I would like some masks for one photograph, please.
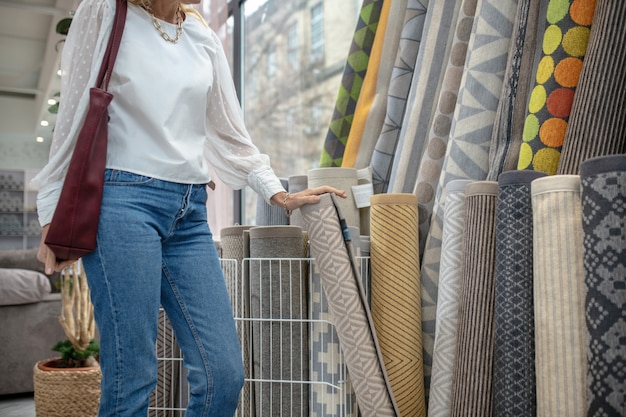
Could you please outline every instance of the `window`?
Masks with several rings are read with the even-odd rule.
[[[296,22],[290,26],[288,30],[287,41],[287,56],[288,62],[290,69],[294,70],[298,70],[299,66],[299,62],[298,61],[299,57],[298,48],[298,28]]]
[[[324,31],[323,8],[323,3],[319,3],[311,8],[311,62],[317,62],[323,60],[324,50]]]
[[[244,113],[246,126],[254,142],[261,152],[269,155],[273,169],[280,178],[306,174],[309,169],[318,167],[323,145],[341,81],[342,72],[335,70],[344,66],[355,29],[353,16],[358,14],[360,2],[329,0],[230,0],[228,4],[228,20],[222,17],[225,0],[205,0],[198,6],[209,24],[221,37],[231,64]],[[235,192],[218,183],[218,190],[227,190],[227,195],[216,192],[210,193],[209,204],[215,204],[213,200],[226,199],[213,209],[217,222],[209,221],[214,234],[218,237],[221,228],[235,223],[255,225],[257,195],[251,189]],[[332,1],[333,13],[344,17],[325,24],[323,17],[325,1]],[[324,40],[331,31],[333,43],[327,51]],[[307,56],[316,58],[306,65],[302,59]]]
[[[267,67],[267,79],[272,80],[276,75],[276,48],[274,44],[270,44],[267,49],[266,61]]]

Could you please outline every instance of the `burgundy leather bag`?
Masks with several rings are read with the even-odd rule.
[[[55,253],[57,261],[76,260],[95,249],[104,182],[108,134],[108,106],[114,96],[107,91],[110,78],[123,33],[127,9],[127,0],[117,0],[113,27],[97,79],[96,87],[90,88],[90,99],[86,116],[77,140],[57,206],[44,243]]]

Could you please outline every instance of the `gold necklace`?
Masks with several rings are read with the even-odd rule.
[[[179,40],[182,33],[182,18],[180,12],[180,8],[176,12],[176,34],[174,38],[173,38],[163,30],[160,23],[155,16],[151,12],[150,14],[152,18],[152,22],[157,31],[161,34],[161,36],[165,41],[173,43],[177,43]]]

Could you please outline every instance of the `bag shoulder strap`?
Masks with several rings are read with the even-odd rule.
[[[127,0],[117,0],[114,20],[112,30],[100,69],[96,83],[96,87],[107,90],[109,82],[120,44],[125,25],[127,10]]]

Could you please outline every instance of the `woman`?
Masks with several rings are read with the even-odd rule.
[[[109,136],[105,182],[96,251],[82,258],[89,281],[101,343],[100,362],[103,374],[100,417],[146,416],[150,393],[155,387],[157,363],[154,350],[159,306],[164,306],[182,350],[192,392],[186,416],[233,416],[244,379],[240,350],[219,260],[206,219],[207,185],[210,181],[207,165],[211,164],[223,182],[235,189],[249,185],[269,202],[291,210],[319,201],[319,194],[331,192],[345,198],[345,192],[327,186],[288,195],[269,165],[269,157],[258,152],[246,131],[220,40],[190,7],[175,0],[129,1],[124,33],[109,86],[114,99],[109,108]],[[62,61],[62,98],[48,163],[33,182],[39,186],[38,209],[43,232],[38,256],[49,274],[67,265],[58,262],[44,242],[87,105],[89,87],[93,87],[113,22],[116,0],[84,0],[78,8],[64,46]]]

